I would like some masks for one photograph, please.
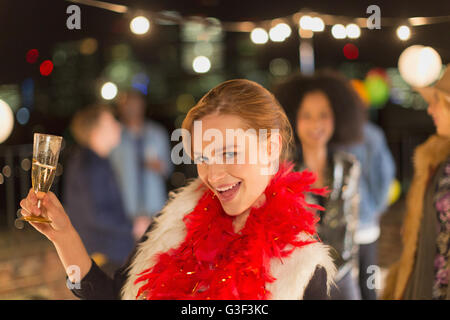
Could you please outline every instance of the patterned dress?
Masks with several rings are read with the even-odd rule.
[[[436,196],[434,203],[437,214],[437,218],[438,222],[437,227],[437,253],[434,261],[435,277],[433,288],[433,299],[445,299],[448,288],[450,273],[450,204],[450,159],[449,157],[444,165],[443,174],[438,183]]]

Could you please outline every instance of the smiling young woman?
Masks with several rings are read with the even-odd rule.
[[[288,119],[273,95],[261,86],[248,80],[229,80],[212,89],[191,109],[183,123],[183,128],[190,132],[193,140],[201,140],[201,145],[186,141],[197,167],[199,177],[171,195],[169,201],[141,240],[125,265],[117,271],[113,279],[108,278],[90,259],[58,200],[50,193],[44,199],[49,217],[58,224],[51,226],[33,225],[53,242],[65,267],[78,264],[81,269],[80,289],[73,289],[74,295],[86,299],[327,299],[335,269],[327,247],[316,238],[315,225],[318,219],[312,209],[319,207],[306,203],[305,192],[324,194],[325,190],[311,188],[315,177],[309,172],[292,172],[292,165],[287,162],[292,132]],[[21,204],[34,213],[38,212],[35,195],[31,193]],[[193,133],[194,121],[201,121],[202,131]],[[222,143],[227,133],[234,138]],[[256,147],[258,156],[252,159]]]

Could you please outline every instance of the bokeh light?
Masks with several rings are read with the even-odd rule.
[[[322,19],[318,17],[313,17],[311,21],[311,30],[315,32],[320,32],[324,31],[325,25]]]
[[[275,42],[280,42],[284,41],[287,37],[289,37],[291,33],[291,29],[287,24],[283,23],[279,23],[270,29],[269,34],[270,39]]]
[[[102,86],[101,91],[101,96],[106,100],[111,100],[115,98],[118,92],[118,90],[117,85],[111,82],[107,82]]]
[[[2,143],[7,140],[11,133],[13,129],[14,125],[14,115],[10,107],[5,101],[1,100],[0,101],[0,143]]]
[[[256,44],[264,44],[268,42],[269,37],[266,31],[267,30],[265,30],[261,28],[256,28],[251,32],[250,37],[252,42]]]
[[[333,26],[331,30],[332,36],[336,39],[345,39],[346,37],[346,28],[341,24],[337,24]]]
[[[19,124],[23,125],[27,124],[30,118],[30,113],[28,109],[28,108],[23,107],[19,109],[16,114],[16,118]]]
[[[291,66],[288,60],[287,60],[283,58],[275,58],[270,62],[269,66],[269,70],[273,76],[285,76],[289,74],[291,70]]]
[[[53,64],[51,60],[46,60],[42,62],[40,66],[40,72],[42,76],[48,76],[52,73],[53,69]]]
[[[361,33],[360,27],[355,24],[348,24],[345,29],[346,32],[346,36],[351,39],[356,39],[360,37]]]
[[[32,49],[28,51],[26,55],[26,61],[31,64],[35,63],[37,60],[39,56],[39,51],[36,49]]]
[[[442,66],[442,61],[440,55],[433,48],[420,45],[415,45],[407,48],[402,52],[399,58],[398,65],[399,71],[402,77],[409,85],[417,87],[425,87],[437,80],[440,74]]]
[[[193,70],[197,73],[205,73],[209,71],[211,67],[211,63],[209,59],[207,57],[203,56],[198,56],[193,60],[192,65]]]
[[[150,22],[146,17],[142,16],[138,16],[138,17],[133,18],[131,22],[130,23],[130,28],[133,33],[136,34],[140,35],[144,34],[148,32],[150,28]]]
[[[399,39],[403,41],[405,41],[409,39],[411,34],[411,31],[409,27],[404,25],[401,26],[396,29],[396,33]]]
[[[97,51],[98,47],[98,43],[96,39],[92,38],[87,38],[83,40],[82,40],[80,44],[80,53],[84,55],[91,55]]]
[[[311,16],[307,15],[303,16],[302,16],[299,21],[300,28],[307,30],[312,30],[313,24],[313,18]]]
[[[354,44],[350,43],[347,43],[343,48],[343,52],[345,57],[350,60],[354,60],[358,58],[359,54],[359,50],[358,49]]]

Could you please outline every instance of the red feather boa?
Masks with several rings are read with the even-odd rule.
[[[283,164],[265,190],[266,201],[260,208],[252,208],[245,225],[239,233],[233,231],[233,218],[224,212],[219,201],[209,189],[203,194],[194,210],[184,217],[187,233],[183,243],[177,247],[159,255],[155,265],[139,274],[135,284],[142,282],[136,298],[143,299],[215,299],[219,300],[244,299],[270,299],[270,293],[265,288],[265,284],[275,280],[270,273],[270,260],[275,257],[282,258],[288,256],[294,249],[316,241],[312,239],[308,241],[298,241],[297,237],[301,231],[311,235],[316,235],[315,226],[318,220],[314,212],[308,208],[323,209],[319,206],[306,203],[304,192],[312,192],[318,194],[326,194],[326,189],[312,189],[311,185],[315,179],[313,173],[307,171],[299,172],[292,172],[293,164]]]

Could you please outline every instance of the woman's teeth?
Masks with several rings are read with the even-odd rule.
[[[217,188],[215,189],[219,192],[224,192],[230,190],[239,184],[241,182],[238,182],[234,184],[227,187],[221,188]]]

